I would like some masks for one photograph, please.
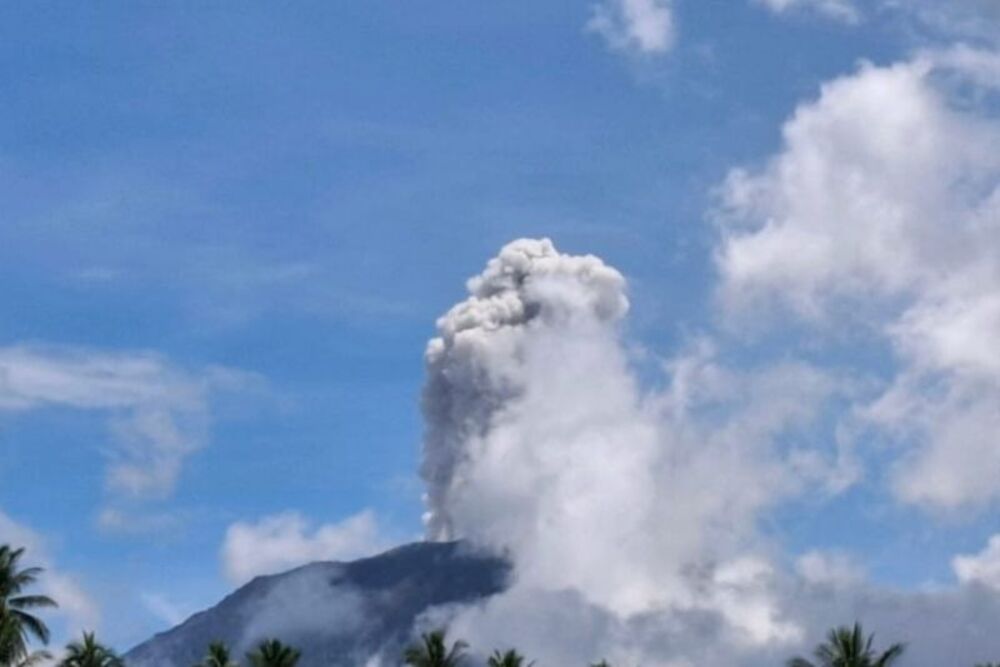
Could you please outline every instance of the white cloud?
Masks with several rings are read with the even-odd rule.
[[[665,53],[673,48],[676,38],[676,29],[673,8],[671,0],[604,0],[604,2],[593,6],[591,17],[586,25],[587,30],[601,35],[612,49],[647,54]]]
[[[248,375],[216,367],[196,375],[180,370],[156,355],[143,353],[112,353],[77,347],[18,345],[0,348],[0,411],[17,413],[45,407],[60,407],[99,412],[107,415],[111,439],[104,451],[108,462],[106,485],[116,495],[134,498],[163,498],[171,493],[180,474],[184,460],[206,443],[209,417],[208,398],[213,389],[238,387],[247,381]]]
[[[863,66],[857,73],[824,85],[819,99],[801,106],[783,128],[784,148],[761,172],[731,171],[723,190],[724,210],[719,261],[724,295],[732,307],[741,302],[751,307],[765,300],[783,302],[803,316],[818,317],[840,298],[906,296],[914,290],[927,289],[985,251],[980,244],[993,232],[978,213],[991,194],[983,191],[999,164],[996,154],[988,149],[998,131],[968,111],[955,110],[931,81],[932,63],[923,58],[887,67]]]
[[[717,567],[712,573],[706,608],[716,610],[728,624],[739,632],[737,638],[751,645],[788,644],[804,639],[804,630],[794,618],[782,618],[786,612],[770,590],[775,573],[770,564],[760,558],[743,557]]]
[[[858,72],[826,84],[817,100],[801,105],[783,128],[784,146],[762,169],[731,171],[721,191],[719,264],[722,304],[735,320],[788,310],[810,324],[853,326],[859,334],[875,332],[891,344],[901,368],[884,395],[858,413],[907,449],[893,470],[893,487],[900,499],[932,508],[955,510],[1000,499],[1000,490],[987,471],[1000,467],[996,406],[1000,400],[1000,359],[992,342],[1000,337],[1000,162],[1000,120],[981,102],[1000,87],[1000,57],[992,53],[959,48],[921,54],[909,61],[883,67],[864,64]]]
[[[756,1],[775,13],[781,14],[793,11],[813,11],[829,18],[851,24],[858,23],[861,19],[861,13],[852,0],[758,0]]]
[[[912,374],[901,375],[879,399],[862,410],[861,414],[895,440],[909,446],[892,469],[892,488],[899,499],[933,510],[952,512],[981,509],[999,498],[995,471],[1000,468],[1000,447],[996,438],[1000,430],[1000,414],[996,411],[1000,401],[1000,390],[995,379],[980,381],[955,374],[933,379],[917,377]]]
[[[168,511],[148,511],[143,509],[112,507],[103,507],[96,516],[96,524],[99,529],[108,533],[142,535],[157,534],[161,536],[178,530],[184,524],[184,514]]]
[[[993,0],[952,0],[945,2],[938,0],[869,0],[863,3],[856,0],[751,0],[756,4],[762,6],[778,15],[791,15],[808,12],[850,25],[857,25],[867,18],[875,17],[905,26],[910,37],[918,36],[924,43],[953,44],[956,40],[971,41],[983,44],[996,44],[1000,33],[1000,4]]]
[[[144,607],[151,613],[170,627],[177,626],[191,615],[191,611],[177,604],[161,593],[147,592],[140,593],[140,599]]]
[[[7,544],[15,548],[25,548],[23,566],[41,566],[46,570],[40,577],[35,591],[51,597],[58,603],[59,607],[45,612],[45,616],[55,616],[63,619],[66,625],[65,636],[75,635],[84,630],[94,630],[100,625],[101,615],[98,605],[87,593],[75,577],[56,567],[43,538],[29,527],[15,521],[8,515],[0,510],[0,544]]]
[[[795,564],[795,570],[798,576],[807,584],[815,586],[823,586],[840,587],[863,582],[866,577],[863,568],[849,554],[840,552],[826,552],[814,550],[806,553],[797,558]]]
[[[374,513],[368,509],[339,522],[313,527],[308,520],[296,512],[288,512],[264,517],[255,523],[238,522],[228,527],[221,553],[223,569],[228,579],[235,584],[242,584],[256,576],[280,572],[315,561],[345,561],[372,555],[386,548],[390,544],[381,533]]]
[[[994,535],[989,539],[985,548],[980,553],[969,555],[959,555],[953,558],[952,563],[953,571],[960,582],[964,584],[980,584],[1000,592],[1000,535]]]
[[[947,39],[973,39],[995,44],[1000,36],[1000,4],[993,0],[951,0],[947,3],[936,0],[882,0],[882,6],[913,19],[920,25]]]

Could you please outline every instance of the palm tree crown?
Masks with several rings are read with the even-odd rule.
[[[512,648],[503,653],[498,650],[494,651],[493,655],[488,658],[487,667],[531,667],[535,662],[531,662],[525,665],[525,657]]]
[[[446,641],[446,634],[444,630],[439,630],[423,634],[419,643],[412,646],[404,652],[404,664],[413,667],[455,667],[461,664],[465,656],[466,643],[460,640],[455,642],[449,650]]]
[[[817,646],[813,653],[820,667],[889,667],[903,652],[904,644],[894,644],[878,655],[872,648],[874,635],[865,636],[860,623],[855,623],[852,628],[844,626],[833,629],[828,634],[827,641]],[[802,657],[797,657],[788,661],[788,667],[817,667],[814,663]]]
[[[207,654],[204,659],[194,667],[238,667],[237,663],[232,661],[228,647],[222,642],[214,642],[209,645]]]
[[[43,569],[35,567],[20,569],[20,560],[24,553],[24,548],[13,549],[8,545],[0,545],[0,665],[15,664],[32,657],[28,649],[29,641],[33,638],[45,643],[49,641],[49,631],[45,623],[31,612],[32,610],[49,607],[55,607],[56,603],[49,596],[25,594],[25,590],[36,582]],[[34,659],[36,662],[42,654],[38,653]]]
[[[65,658],[59,663],[61,667],[124,667],[124,663],[114,651],[98,642],[95,638],[95,634],[84,632],[82,640],[72,642],[67,646]]]
[[[248,654],[247,657],[253,667],[295,667],[301,656],[301,652],[293,647],[284,644],[277,639],[263,641],[254,652]]]

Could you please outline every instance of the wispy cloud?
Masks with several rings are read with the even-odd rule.
[[[756,4],[780,16],[814,15],[849,25],[857,25],[870,19],[877,19],[883,22],[901,24],[907,27],[910,33],[926,43],[953,44],[956,39],[973,40],[982,44],[996,44],[1000,33],[1000,5],[993,0],[952,0],[946,3],[935,0],[872,0],[866,3],[855,0],[750,0]]]
[[[755,0],[761,5],[778,14],[784,14],[792,12],[814,12],[825,17],[850,24],[858,23],[862,18],[861,12],[852,0]]]
[[[147,592],[142,592],[140,596],[141,601],[147,610],[159,619],[171,627],[178,625],[191,615],[193,611],[183,606],[179,605],[166,596],[161,593]]]
[[[112,352],[69,346],[16,345],[0,348],[0,410],[15,413],[50,407],[91,411],[106,415],[109,437],[103,453],[107,461],[105,485],[112,497],[129,500],[163,499],[171,495],[181,473],[185,459],[207,443],[210,418],[210,396],[214,391],[239,389],[259,380],[250,374],[222,368],[208,368],[198,372],[185,371],[152,353]],[[107,517],[120,519],[125,515],[121,511],[112,509]],[[109,526],[121,523],[116,520],[101,522]]]
[[[661,54],[671,50],[676,40],[676,27],[672,0],[604,0],[604,2],[593,6],[591,16],[586,25],[586,29],[603,37],[610,48],[617,50],[645,54]]]
[[[932,32],[932,36],[941,37],[947,40],[962,39],[971,39],[996,45],[1000,39],[1000,4],[993,0],[952,0],[948,2],[941,2],[937,0],[882,0],[882,5]]]
[[[315,526],[300,513],[288,512],[264,517],[255,522],[236,522],[228,528],[221,552],[224,573],[233,584],[242,584],[258,575],[278,573],[313,561],[349,560],[371,555],[391,544],[379,526],[373,511],[366,510],[336,523]]]

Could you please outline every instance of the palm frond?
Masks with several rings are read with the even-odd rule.
[[[9,607],[16,609],[55,608],[59,605],[51,598],[44,595],[24,595],[8,599],[7,603]]]
[[[32,667],[43,662],[51,660],[54,657],[47,651],[41,650],[30,653],[15,664],[15,667]]]

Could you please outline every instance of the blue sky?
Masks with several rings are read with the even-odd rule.
[[[726,292],[763,314],[743,289],[793,294],[805,283],[827,291],[827,278],[790,268],[779,276],[747,273],[725,255],[768,219],[795,218],[785,193],[751,204],[729,202],[743,222],[718,222],[728,173],[746,167],[760,190],[779,189],[765,165],[793,152],[782,132],[798,106],[816,102],[825,81],[859,75],[861,59],[880,69],[963,43],[992,55],[990,4],[956,3],[955,16],[929,16],[933,4],[867,2],[632,2],[672,21],[669,41],[648,43],[628,37],[630,3],[544,2],[524,3],[302,3],[294,7],[264,4],[11,4],[0,9],[0,211],[0,364],[0,511],[35,540],[46,566],[73,579],[94,605],[58,623],[62,632],[96,620],[109,640],[124,648],[167,626],[171,617],[210,604],[232,587],[219,555],[229,527],[292,511],[318,527],[370,510],[377,528],[346,544],[344,555],[420,537],[423,350],[438,317],[465,296],[464,281],[512,239],[550,237],[565,254],[596,254],[627,277],[632,308],[623,333],[649,386],[662,382],[658,362],[684,353],[698,338],[711,337],[724,363],[745,370],[792,358],[855,377],[858,393],[823,407],[815,437],[830,438],[845,417],[904,377],[931,384],[903,342],[871,332],[892,329],[893,313],[923,287],[913,273],[857,269],[875,291],[893,284],[844,334],[838,302],[822,317],[816,290],[774,315],[733,322]],[[789,558],[813,549],[849,552],[881,584],[912,588],[953,585],[952,556],[980,552],[999,527],[993,492],[947,502],[891,492],[882,475],[900,455],[889,445],[864,449],[863,464],[872,474],[835,494],[783,504],[755,518],[772,546]],[[986,132],[996,124],[996,86],[977,80],[963,119]],[[996,164],[971,156],[955,168],[985,189],[996,188]],[[53,376],[27,389],[6,381],[12,368]],[[586,26],[601,10],[618,22],[607,35]],[[887,434],[865,432],[858,440],[881,441]],[[941,93],[965,100],[946,80]],[[135,377],[121,368],[145,364]]]

